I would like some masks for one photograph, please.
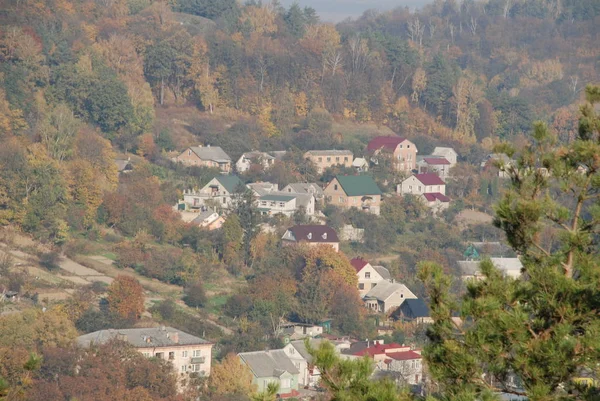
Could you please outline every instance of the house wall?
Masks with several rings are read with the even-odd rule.
[[[421,198],[424,203],[431,209],[434,214],[440,213],[448,208],[450,204],[450,202],[441,202],[437,200],[430,202],[423,196]]]
[[[388,366],[388,370],[396,373],[400,376],[400,380],[407,384],[415,385],[421,382],[423,378],[423,365],[421,359],[414,359],[410,360],[406,360],[400,361],[396,360],[392,360]]]
[[[309,373],[308,362],[298,351],[291,343],[284,346],[283,350],[290,359],[294,364],[299,371],[298,379],[299,385],[304,386],[309,384]]]
[[[283,201],[259,200],[257,206],[260,208],[269,208],[269,214],[275,215],[280,213],[289,216],[293,215],[296,210],[296,199],[293,199],[287,202]]]
[[[194,372],[200,373],[204,372],[204,376],[210,376],[212,353],[212,344],[200,344],[196,345],[186,345],[163,347],[159,347],[137,348],[138,351],[148,357],[161,357],[160,355],[162,352],[162,359],[171,362],[179,376],[183,378],[187,374]],[[199,363],[192,363],[192,358],[203,358],[203,361]],[[194,351],[198,352],[200,356],[194,356]],[[173,353],[171,358],[170,353]]]
[[[195,166],[200,166],[214,168],[220,168],[224,172],[229,172],[231,169],[231,163],[229,162],[218,165],[220,164],[211,160],[204,160],[199,157],[196,153],[191,150],[191,148],[188,148],[175,158],[176,160],[186,165]]]
[[[292,390],[298,390],[298,375],[293,375],[288,372],[284,372],[280,377],[258,377],[254,376],[253,382],[257,385],[258,392],[262,392],[266,390],[269,383],[274,382],[279,384],[279,389],[278,394],[288,394],[292,392]]]
[[[392,294],[386,299],[382,303],[382,311],[385,313],[390,312],[397,308],[403,303],[405,299],[416,299],[417,297],[409,291],[397,291]]]
[[[339,243],[337,242],[313,242],[301,241],[302,244],[305,244],[311,247],[326,246],[330,246],[337,252],[339,252]],[[287,239],[283,239],[282,245],[287,246],[294,245],[298,244],[298,242],[291,240]]]
[[[352,167],[353,158],[353,154],[341,155],[332,153],[313,155],[310,151],[305,153],[304,157],[309,160],[313,162],[316,167],[318,172],[321,173],[327,168],[338,165],[341,165],[345,167]]]
[[[346,209],[354,207],[379,215],[381,203],[381,195],[368,195],[371,199],[363,202],[364,195],[358,196],[347,196],[336,177],[327,186],[324,190],[324,193],[328,204],[334,205],[338,207]],[[363,209],[363,206],[368,206],[368,209]]]
[[[253,163],[253,161],[249,159],[248,159],[242,155],[238,160],[236,163],[236,168],[238,172],[244,172],[248,170]],[[261,162],[263,169],[267,169],[271,167],[274,163],[274,159],[266,158],[262,158]]]
[[[457,162],[457,153],[452,149],[445,149],[439,150],[438,148],[437,152],[434,148],[434,153],[433,151],[432,155],[445,157],[450,163],[450,167],[454,166]]]
[[[359,294],[361,298],[369,292],[378,282],[383,281],[383,277],[369,264],[367,264],[357,273],[358,281],[358,288]]]
[[[419,170],[418,168],[419,173],[434,173],[442,178],[447,178],[449,175],[450,165],[437,165],[435,164],[431,165],[424,161],[419,164]]]
[[[405,140],[397,146],[394,150],[393,155],[396,162],[396,167],[398,171],[409,172],[416,168],[416,156],[418,151],[416,147],[411,141]]]
[[[217,206],[223,209],[229,209],[232,204],[232,199],[231,194],[221,184],[215,177],[211,181],[198,191],[191,193],[184,193],[184,202],[193,208],[207,205],[207,201],[212,204],[208,206]],[[210,186],[218,186],[218,191],[214,192]]]
[[[434,193],[438,192],[445,195],[446,191],[446,185],[425,185],[420,182],[415,176],[411,176],[402,182],[398,187],[397,191],[401,194],[408,194],[421,195],[425,193]]]

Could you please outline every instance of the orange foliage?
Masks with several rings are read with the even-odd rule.
[[[140,283],[134,278],[130,276],[118,275],[108,289],[108,294],[107,298],[109,305],[109,309],[123,318],[130,319],[139,319],[144,311],[144,291]]]

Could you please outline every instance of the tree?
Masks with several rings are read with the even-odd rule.
[[[204,306],[207,300],[206,294],[203,286],[201,282],[197,281],[185,287],[185,295],[183,299],[186,304],[191,307],[200,307]]]
[[[253,381],[253,375],[246,365],[243,364],[237,355],[230,353],[219,363],[214,365],[211,369],[211,374],[209,380],[208,386],[212,394],[216,395],[233,394],[237,394],[250,395],[256,392],[257,388]]]
[[[130,276],[118,275],[108,289],[107,300],[109,304],[109,309],[114,313],[126,319],[139,319],[144,311],[144,290],[138,281]]]
[[[600,343],[596,333],[600,326],[597,312],[600,307],[598,237],[600,233],[600,144],[598,140],[600,121],[591,104],[600,101],[600,88],[587,87],[587,97],[590,104],[583,106],[578,138],[570,144],[558,144],[544,123],[535,123],[532,143],[518,151],[507,143],[498,149],[517,159],[515,166],[500,166],[511,177],[511,184],[496,207],[495,225],[503,230],[511,247],[519,254],[524,267],[522,276],[516,279],[505,277],[488,260],[481,263],[484,280],[469,283],[461,305],[447,293],[451,282],[434,263],[421,264],[419,275],[428,289],[434,322],[427,334],[431,342],[423,352],[433,378],[440,382],[442,392],[450,399],[488,399],[493,392],[501,391],[524,396],[534,401],[557,400],[572,397],[572,380],[583,370],[594,371],[600,358]],[[465,327],[456,327],[452,322],[452,313],[459,310]],[[587,398],[585,392],[574,398]]]

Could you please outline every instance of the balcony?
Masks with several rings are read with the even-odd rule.
[[[205,362],[206,357],[192,357],[190,361],[192,365],[193,364],[201,364]]]

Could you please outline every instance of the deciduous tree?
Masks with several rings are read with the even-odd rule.
[[[130,276],[118,275],[108,289],[107,300],[111,311],[125,319],[139,319],[144,311],[144,290],[138,281]]]

